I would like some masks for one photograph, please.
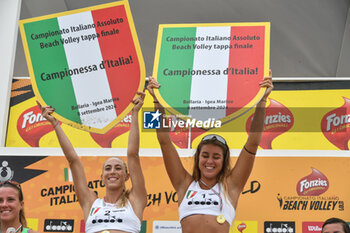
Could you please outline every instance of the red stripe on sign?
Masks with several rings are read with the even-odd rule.
[[[100,36],[98,39],[107,76],[113,98],[117,99],[114,103],[116,107],[116,111],[117,115],[124,111],[126,107],[130,104],[138,88],[140,80],[140,67],[138,58],[124,5],[103,9],[97,10],[91,12],[96,27],[96,31]]]
[[[256,96],[260,89],[259,82],[264,78],[264,62],[265,28],[262,26],[248,26],[244,27],[231,27],[231,42],[232,49],[230,49],[229,64],[228,81],[227,100],[234,100],[233,103],[228,103],[226,115],[229,115],[244,107]],[[234,40],[234,37],[241,38]],[[246,37],[246,39],[242,38]]]

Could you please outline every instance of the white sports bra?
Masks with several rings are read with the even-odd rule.
[[[212,188],[215,192],[214,193],[211,189],[207,190],[202,189],[197,181],[193,181],[188,188],[184,198],[181,203],[179,207],[179,213],[180,221],[187,216],[199,214],[219,216],[221,214],[224,216],[226,221],[231,225],[235,217],[235,210],[230,201],[221,192],[223,189],[222,185],[217,184]],[[220,197],[216,194],[220,194],[222,202],[222,209],[220,212]]]
[[[99,232],[105,230],[117,230],[134,233],[139,233],[141,229],[141,223],[139,219],[134,212],[131,204],[129,201],[125,207],[118,208],[113,204],[109,203],[105,203],[103,199],[98,198],[94,202],[90,210],[89,216],[88,216],[85,227],[86,233],[90,233]]]

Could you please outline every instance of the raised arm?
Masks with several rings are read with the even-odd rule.
[[[162,151],[164,163],[165,163],[166,170],[173,186],[179,195],[184,194],[186,191],[188,186],[192,180],[191,175],[187,172],[182,163],[178,154],[178,153],[171,140],[169,130],[164,128],[160,128],[162,129],[157,129],[157,137]],[[154,93],[153,88],[159,88],[160,86],[153,77],[149,77],[149,83],[147,89],[153,98],[154,102],[155,111],[159,111],[161,114],[161,118],[166,117],[165,111],[163,107],[159,102]]]
[[[266,104],[267,98],[271,92],[273,88],[272,79],[272,75],[271,70],[269,76],[264,78],[260,85],[262,87],[266,87],[265,94],[256,106],[254,115],[249,132],[249,135],[247,141],[242,150],[233,169],[232,170],[229,179],[230,189],[237,198],[233,198],[238,200],[238,196],[242,191],[251,173],[255,158],[256,153],[261,140],[264,124]]]
[[[39,102],[37,103],[41,110],[44,117],[51,123],[55,130],[59,143],[68,162],[72,173],[75,190],[80,205],[83,210],[84,214],[89,212],[91,206],[93,202],[93,200],[97,198],[95,193],[88,188],[87,182],[83,166],[71,143],[62,129],[60,125],[58,120],[51,115],[55,109],[50,106],[41,106]]]
[[[132,187],[130,195],[130,199],[133,203],[135,208],[134,209],[136,213],[141,219],[143,211],[146,206],[147,202],[147,195],[144,178],[142,171],[141,166],[139,155],[139,122],[138,118],[139,110],[141,109],[145,95],[142,91],[137,93],[141,96],[132,101],[135,105],[131,112],[132,116],[131,126],[129,134],[128,146],[127,153],[127,158]]]

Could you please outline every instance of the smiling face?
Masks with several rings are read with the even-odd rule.
[[[18,190],[12,187],[1,187],[0,190],[0,217],[1,221],[20,221],[20,212],[23,208],[23,201],[19,201],[19,194]]]
[[[205,183],[205,181],[209,182],[211,180],[215,180],[215,183],[218,175],[222,169],[224,160],[224,153],[222,148],[216,145],[210,144],[206,144],[201,147],[201,149],[199,155],[199,161],[198,163],[199,169],[201,173],[201,178]]]
[[[343,224],[337,223],[331,223],[333,224],[329,224],[325,225],[322,231],[322,233],[345,233],[344,229],[342,225]]]
[[[127,181],[129,177],[127,173],[125,164],[124,163],[121,159],[117,158],[109,158],[105,163],[103,168],[102,179],[107,188],[111,188],[115,189],[116,188],[124,188],[125,181]]]
[[[216,175],[216,182],[223,182],[224,186],[227,178],[231,171],[230,152],[228,146],[220,141],[214,137],[207,140],[203,140],[200,142],[194,155],[193,171],[192,176],[195,181],[199,181],[201,178],[205,182],[205,177],[208,176],[208,178],[213,179]],[[206,161],[204,161],[210,158],[207,164]],[[216,166],[211,166],[214,164]]]

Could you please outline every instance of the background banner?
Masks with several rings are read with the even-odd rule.
[[[330,217],[334,216],[349,220],[350,212],[349,205],[350,199],[349,180],[343,178],[348,176],[349,158],[336,157],[329,151],[330,158],[322,157],[281,157],[285,155],[281,152],[279,157],[257,157],[253,171],[241,195],[235,222],[232,226],[231,232],[252,233],[273,232],[269,229],[277,228],[282,230],[277,232],[319,232],[318,224]],[[0,156],[1,171],[1,179],[10,174],[13,179],[20,181],[24,194],[25,212],[31,226],[41,232],[84,232],[84,225],[82,212],[77,201],[68,164],[63,156]],[[143,232],[180,232],[178,220],[177,201],[177,196],[166,173],[162,158],[158,157],[141,157],[141,163],[145,178],[148,195],[147,206],[144,213]],[[108,157],[104,156],[82,156],[81,158],[87,177],[89,187],[98,193],[101,198],[104,194],[104,186],[100,180],[103,164]],[[192,158],[181,158],[186,168],[191,170],[192,164]],[[282,231],[286,229],[293,229],[293,231]],[[318,156],[314,153],[309,152],[313,156]],[[232,162],[235,162],[236,158],[232,158]],[[126,187],[130,187],[129,181]],[[305,228],[309,230],[301,230]]]
[[[41,104],[52,106],[55,110],[55,117],[66,124],[88,131],[98,133],[105,133],[112,128],[126,116],[133,106],[131,102],[137,91],[142,91],[145,81],[145,67],[140,47],[129,6],[127,1],[118,1],[118,2],[45,16],[23,20],[19,22],[24,47],[34,92]]]
[[[273,91],[268,98],[264,131],[259,149],[296,150],[349,150],[350,128],[350,120],[349,116],[350,108],[349,100],[350,95],[348,90],[307,90],[303,91]],[[42,117],[38,108],[28,79],[14,79],[11,97],[11,104],[6,142],[6,147],[60,147],[51,125]],[[250,109],[246,114],[217,128],[208,130],[197,128],[182,127],[178,124],[171,128],[171,137],[176,147],[182,149],[195,148],[204,134],[217,133],[225,137],[231,149],[241,149],[247,139],[248,131],[254,109]],[[131,119],[131,115],[126,115],[122,121],[105,134],[97,134],[76,129],[65,124],[61,125],[75,147],[94,148],[126,148]],[[160,148],[154,129],[142,129],[142,125],[148,120],[144,117],[145,113],[155,110],[151,99],[147,94],[143,109],[143,113],[140,117],[141,134],[140,148]],[[174,114],[170,121],[178,120]]]
[[[350,213],[348,207],[350,192],[347,179],[350,162],[348,156],[338,155],[349,148],[349,122],[348,118],[350,96],[348,90],[318,90],[316,91],[273,91],[268,100],[264,132],[252,174],[241,195],[236,218],[230,233],[253,233],[283,231],[308,233],[320,232],[323,221],[330,217],[339,217],[349,221]],[[6,156],[2,153],[0,159],[2,173],[0,179],[11,178],[21,182],[25,195],[25,207],[30,226],[42,232],[84,232],[83,216],[76,198],[68,165],[64,157],[51,153],[46,156]],[[12,86],[10,114],[7,135],[7,147],[59,147],[53,128],[41,116],[34,98],[29,79],[15,79]],[[148,203],[145,211],[142,232],[172,232],[179,233],[181,227],[178,221],[177,196],[167,176],[159,149],[153,155],[141,155],[142,168],[145,176],[148,195]],[[253,112],[253,108],[243,116],[225,124],[220,129],[204,130],[177,127],[171,128],[171,138],[181,154],[181,158],[186,168],[190,170],[192,166],[191,150],[180,150],[186,148],[195,148],[204,134],[215,132],[225,137],[232,151],[232,162],[234,163],[239,152],[247,138],[247,133]],[[76,148],[126,148],[131,117],[127,115],[122,121],[106,134],[96,134],[82,131],[65,124],[61,125]],[[106,157],[99,152],[98,156],[90,154],[81,157],[88,177],[90,187],[101,196],[105,195],[103,185],[100,181],[101,170]],[[141,136],[140,146],[141,150],[159,148],[155,131],[150,129],[141,129]],[[151,98],[146,96],[143,112],[152,109],[153,104]],[[126,156],[117,152],[115,156]],[[145,120],[140,117],[140,125]]]

